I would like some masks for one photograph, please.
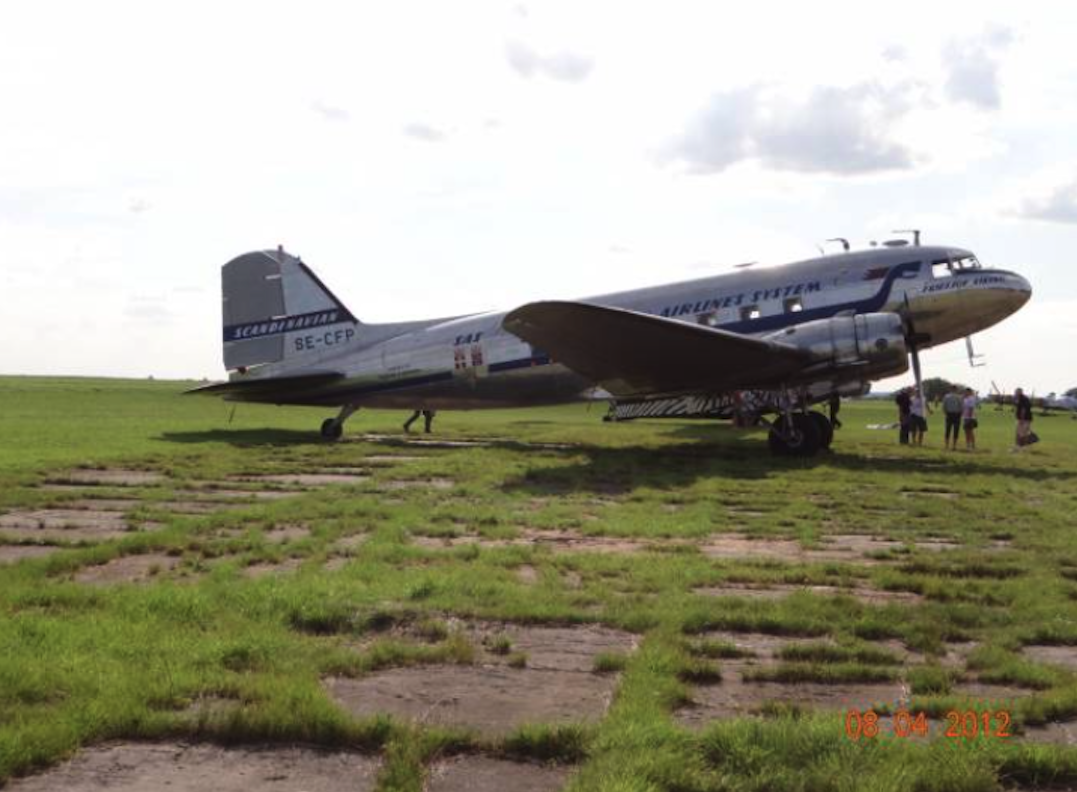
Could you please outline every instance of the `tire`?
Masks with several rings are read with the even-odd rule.
[[[343,426],[339,424],[333,418],[328,418],[321,424],[321,435],[323,439],[330,440],[339,440],[343,434]]]
[[[825,449],[829,449],[832,443],[834,435],[834,429],[832,423],[826,416],[818,412],[812,411],[807,414],[815,423],[818,430],[820,441],[820,448]]]
[[[814,456],[819,450],[822,444],[819,426],[815,420],[808,414],[797,413],[792,416],[792,431],[788,430],[786,418],[783,416],[776,421],[768,436],[768,443],[771,450],[775,455],[806,457]]]

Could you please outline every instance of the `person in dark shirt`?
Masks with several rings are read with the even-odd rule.
[[[897,394],[895,399],[899,412],[899,440],[901,444],[909,445],[909,440],[911,424],[911,398],[909,389],[901,389]]]
[[[1031,400],[1026,396],[1021,388],[1017,388],[1014,395],[1016,427],[1016,447],[1022,447],[1031,443],[1031,425],[1033,417]]]

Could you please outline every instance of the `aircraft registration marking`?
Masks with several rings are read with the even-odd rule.
[[[327,331],[323,333],[310,334],[293,338],[293,343],[295,351],[309,351],[347,343],[355,336],[354,328],[349,327],[340,329]]]

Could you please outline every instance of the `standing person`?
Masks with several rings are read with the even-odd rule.
[[[925,399],[919,391],[915,391],[912,396],[910,402],[910,426],[913,444],[917,446],[922,446],[924,433],[928,430],[926,417],[928,410]]]
[[[1031,425],[1033,417],[1031,400],[1024,394],[1022,388],[1017,388],[1014,395],[1016,427],[1016,449],[1030,444],[1031,430]]]
[[[424,419],[425,433],[429,434],[432,430],[432,423],[436,414],[436,410],[430,410],[422,409],[420,410],[415,410],[403,426],[405,432],[410,433],[410,427],[421,415]]]
[[[906,445],[909,443],[910,423],[910,412],[911,400],[908,388],[902,388],[897,394],[895,398],[899,414],[899,443]]]
[[[949,450],[956,450],[958,441],[964,406],[964,401],[961,396],[956,385],[952,385],[942,401],[942,405],[945,418],[945,447]]]
[[[976,410],[978,406],[978,400],[974,392],[971,388],[966,388],[964,398],[962,401],[962,418],[967,450],[971,451],[975,451],[975,431],[978,427],[978,421],[976,417]]]

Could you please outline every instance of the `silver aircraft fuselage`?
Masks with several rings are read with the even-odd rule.
[[[744,268],[712,277],[587,298],[580,302],[631,310],[755,337],[770,334],[803,322],[837,316],[881,312],[902,312],[914,329],[921,350],[965,337],[991,326],[1018,310],[1032,295],[1029,281],[1014,272],[981,267],[970,251],[954,247],[907,245],[876,247],[824,256],[773,267]],[[286,403],[416,409],[473,409],[553,404],[604,397],[594,385],[502,328],[504,311],[395,325],[361,325],[355,339],[320,339],[313,329],[308,353],[303,356],[303,368],[342,371],[345,377],[324,387],[304,390]],[[286,376],[296,370],[295,361],[260,365],[257,377]],[[698,360],[696,366],[721,366],[721,361]]]

